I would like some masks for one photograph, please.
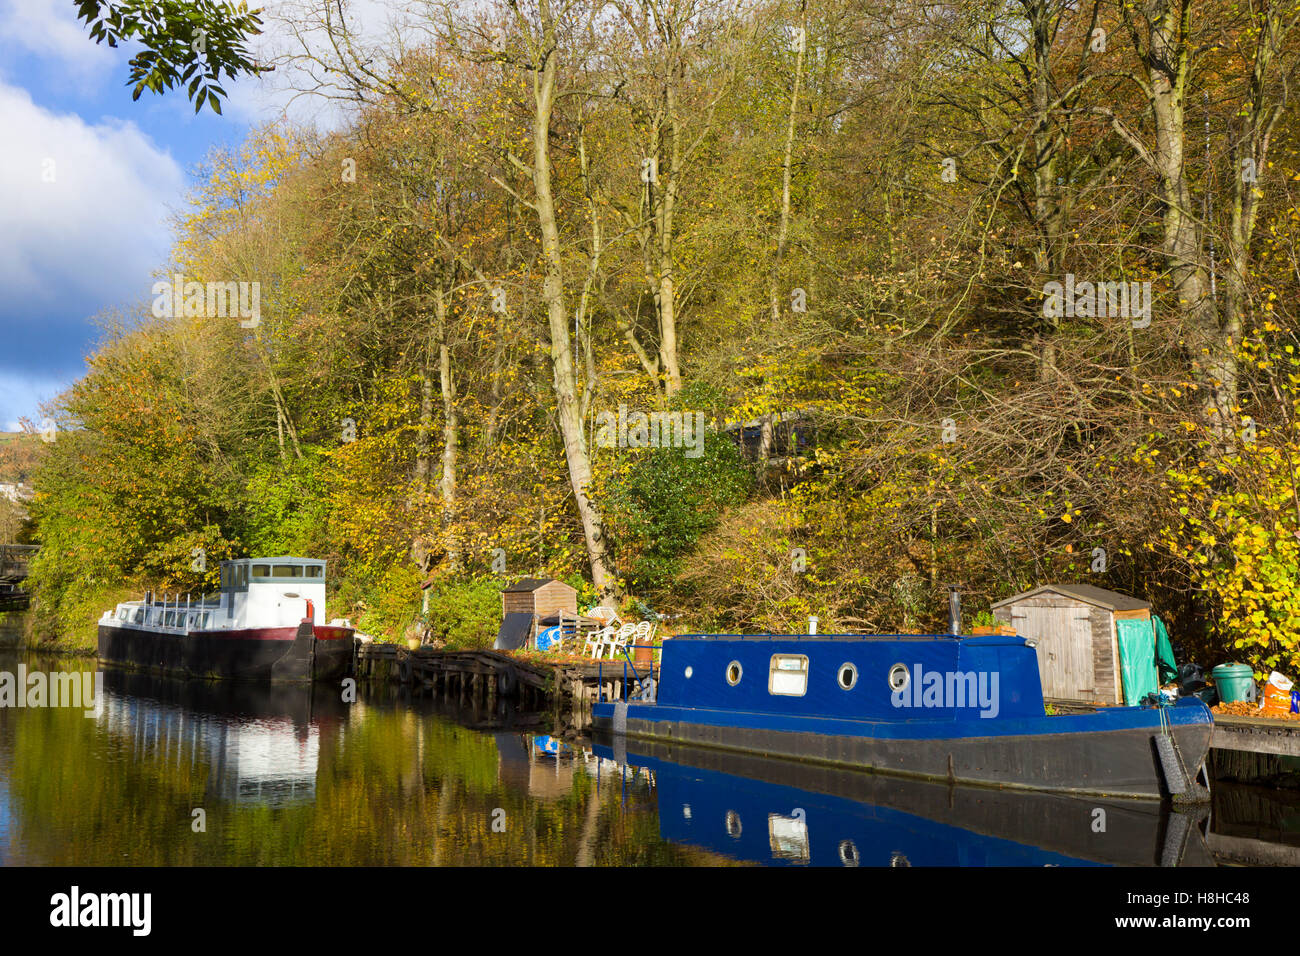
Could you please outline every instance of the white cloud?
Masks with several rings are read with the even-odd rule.
[[[92,126],[74,114],[57,115],[35,104],[26,91],[0,83],[0,114],[5,117],[6,146],[0,153],[0,281],[11,303],[18,297],[49,304],[67,296],[70,289],[97,292],[104,302],[138,298],[123,285],[128,276],[145,280],[164,257],[169,244],[167,203],[175,204],[185,194],[185,178],[178,164],[131,123],[110,118]],[[116,289],[126,295],[101,294]]]
[[[177,205],[187,185],[179,165],[132,124],[116,120],[88,123],[76,115],[57,114],[36,105],[26,91],[0,83],[0,116],[5,116],[5,146],[0,152],[0,318],[0,418],[11,425],[19,415],[34,416],[40,402],[52,398],[82,371],[78,357],[93,336],[88,319],[103,307],[147,300],[154,270],[165,261],[171,242],[168,204]]]
[[[71,73],[82,83],[101,78],[113,69],[119,55],[105,44],[98,44],[90,39],[86,26],[76,18],[76,6],[69,0],[0,0],[0,34],[9,42],[39,56],[57,59],[65,74]]]

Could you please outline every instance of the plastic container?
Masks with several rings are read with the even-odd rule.
[[[1294,682],[1278,672],[1273,671],[1264,686],[1263,703],[1263,712],[1265,716],[1281,717],[1296,711],[1296,700],[1297,694],[1294,688]]]
[[[1210,673],[1216,688],[1219,699],[1224,703],[1241,701],[1252,702],[1256,700],[1256,686],[1254,681],[1252,668],[1248,665],[1237,663],[1217,665]]]

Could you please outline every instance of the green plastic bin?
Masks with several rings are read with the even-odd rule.
[[[1212,669],[1211,675],[1220,700],[1224,702],[1234,702],[1241,701],[1252,702],[1256,700],[1256,688],[1252,668],[1248,665],[1238,663],[1220,664]]]

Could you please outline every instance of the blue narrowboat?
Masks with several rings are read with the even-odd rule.
[[[1212,730],[1212,715],[1200,700],[1186,697],[1169,706],[1157,698],[1143,706],[1102,708],[1089,713],[1046,715],[1035,644],[1018,636],[891,635],[887,636],[685,635],[664,641],[658,681],[646,681],[642,700],[600,702],[593,707],[593,729],[629,738],[667,741],[971,785],[1125,798],[1197,802],[1207,799],[1205,762]]]

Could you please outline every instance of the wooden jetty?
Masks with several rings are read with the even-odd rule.
[[[1285,756],[1300,756],[1300,720],[1217,714],[1213,714],[1213,728],[1210,746],[1212,751],[1228,751]],[[1096,709],[1095,705],[1061,700],[1046,700],[1060,714],[1090,713]]]
[[[397,683],[427,690],[436,697],[470,702],[474,700],[517,699],[521,707],[545,708],[566,702],[583,707],[600,698],[620,700],[639,692],[645,679],[658,676],[657,666],[642,664],[634,665],[614,660],[565,660],[551,663],[491,650],[450,651],[422,647],[413,651],[396,644],[357,641],[354,672],[359,680]]]
[[[1215,714],[1211,745],[1212,749],[1296,756],[1300,756],[1300,721],[1295,720]]]

